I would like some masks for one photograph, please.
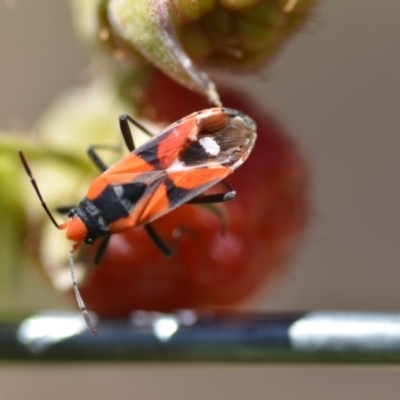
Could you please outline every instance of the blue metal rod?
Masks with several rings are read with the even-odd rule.
[[[44,312],[31,316],[19,324],[0,324],[0,359],[49,360],[102,360],[106,361],[129,360],[245,362],[312,362],[395,363],[400,362],[400,314],[390,313],[373,313],[316,311],[305,313],[277,314],[239,314],[221,315],[208,312],[202,313],[187,310],[169,314],[139,311],[126,320],[102,320],[93,315],[98,335],[97,339],[91,336],[79,312],[54,311]]]

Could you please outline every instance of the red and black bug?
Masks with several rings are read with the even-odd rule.
[[[245,161],[251,152],[257,136],[255,123],[251,118],[236,110],[225,108],[212,108],[194,113],[170,125],[154,137],[148,130],[128,115],[119,116],[120,128],[126,145],[130,153],[108,169],[95,150],[104,146],[91,146],[88,150],[88,155],[103,173],[92,182],[84,199],[75,207],[63,207],[58,210],[69,214],[66,223],[58,224],[43,199],[23,153],[19,152],[21,160],[45,211],[54,225],[59,229],[65,229],[67,238],[75,242],[69,253],[72,283],[79,306],[92,334],[96,337],[96,331],[91,321],[79,292],[75,277],[72,254],[84,243],[90,245],[102,238],[94,263],[99,263],[108,243],[110,236],[142,225],[156,245],[166,256],[171,256],[173,252],[164,242],[151,225],[153,221],[185,203],[211,203],[228,201],[234,199],[236,192],[223,180]],[[129,122],[153,138],[135,150]],[[208,189],[221,181],[227,189],[226,193],[214,194],[202,194]]]

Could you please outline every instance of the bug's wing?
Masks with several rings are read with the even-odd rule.
[[[197,196],[226,177],[231,173],[229,168],[219,166],[214,168],[191,168],[190,173],[186,171],[182,172],[155,171],[138,174],[116,174],[112,176],[113,182],[104,180],[108,177],[102,175],[96,179],[96,183],[88,193],[87,197],[97,201],[107,190],[118,193],[118,204],[108,201],[110,205],[109,215],[111,220],[107,221],[110,230],[117,232],[126,228],[145,224],[157,219]],[[116,211],[122,207],[127,216],[123,218],[122,214],[116,217]]]
[[[155,194],[162,192],[162,189],[166,172],[164,171],[154,171],[138,174],[117,174],[112,176],[113,182],[104,182],[105,176],[99,176],[104,180],[100,182],[104,185],[104,190],[93,199],[93,203],[98,203],[100,199],[104,198],[102,209],[104,210],[108,209],[106,213],[108,217],[104,216],[110,232],[121,232],[133,227],[148,222],[143,219],[142,214],[147,209],[149,201],[151,202]],[[162,211],[164,209],[168,210],[168,198],[160,198],[158,206]],[[109,196],[105,197],[108,191]],[[88,197],[92,193],[88,193]]]
[[[171,125],[159,134],[142,145],[104,172],[104,174],[122,174],[136,172],[145,172],[159,170],[165,170],[177,159],[178,155],[187,139],[196,129],[196,119],[187,117],[182,120]]]
[[[194,113],[174,123],[165,129],[158,135],[151,139],[104,172],[104,174],[114,174],[163,170],[181,170],[196,167],[205,167],[223,165],[229,166],[232,171],[242,164],[250,153],[256,140],[256,126],[250,118],[238,111],[225,108],[213,108]]]
[[[173,124],[110,168],[94,181],[88,197],[95,198],[109,185],[133,182],[144,182],[148,187],[129,213],[130,224],[134,226],[152,221],[192,199],[225,178],[244,162],[252,150],[257,136],[255,123],[248,117],[238,111],[224,108],[212,108],[192,114]],[[129,224],[121,219],[116,224]],[[154,185],[150,185],[150,181],[154,181]]]
[[[162,182],[154,192],[144,208],[140,217],[140,223],[150,222],[194,198],[225,178],[243,163],[251,152],[257,136],[254,123],[250,118],[235,110],[215,108],[197,113],[172,126],[168,134],[160,141],[158,154],[162,160],[162,155],[175,154],[169,161],[169,165],[164,168],[166,175]],[[184,136],[180,128],[184,122],[191,122],[196,120],[196,126],[186,130]],[[178,141],[175,136],[179,137],[179,146]]]
[[[184,172],[174,172],[166,174],[162,182],[154,191],[147,201],[142,210],[138,219],[138,224],[146,223],[155,220],[199,195],[225,178],[231,173],[229,168],[219,166],[214,168],[193,168],[190,173]]]
[[[101,195],[108,187],[112,187],[120,185],[138,182],[139,183],[143,182],[144,179],[150,182],[159,177],[154,175],[157,172],[149,172],[138,172],[120,173],[110,174],[104,173],[95,178],[92,182],[87,192],[86,196],[89,200],[93,201]]]
[[[211,109],[203,111],[197,118],[197,127],[195,140],[187,140],[182,147],[177,160],[169,169],[176,170],[195,167],[200,168],[202,167],[207,168],[222,166],[228,167],[232,172],[244,162],[252,151],[257,136],[255,123],[248,117],[238,111],[224,108],[222,109]]]
[[[228,167],[232,172],[244,162],[252,151],[257,137],[256,126],[253,120],[240,112],[235,110],[224,108],[211,108],[191,115],[174,124],[159,136],[164,135],[159,142],[158,149],[159,168],[164,169],[169,173],[176,172],[186,172],[191,174],[194,168],[217,168],[223,166]]]

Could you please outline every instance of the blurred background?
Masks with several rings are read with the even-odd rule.
[[[400,301],[399,280],[400,248],[398,244],[400,192],[398,188],[398,173],[400,165],[399,107],[400,89],[398,73],[400,69],[399,25],[400,3],[393,1],[366,1],[324,0],[315,10],[306,28],[291,41],[263,73],[232,80],[233,84],[244,88],[278,118],[302,149],[311,166],[313,212],[304,245],[294,256],[290,266],[285,273],[277,277],[275,285],[248,304],[251,309],[278,311],[324,309],[398,311]],[[290,397],[313,399],[359,398],[370,399],[393,395],[400,387],[398,369],[385,367],[294,367],[258,366],[134,365],[36,366],[0,365],[0,399],[93,397],[100,398],[192,398],[258,398],[285,399]],[[89,61],[89,54],[75,37],[71,25],[68,2],[43,1],[20,1],[14,9],[8,9],[0,3],[0,127],[8,128],[29,126],[61,91],[77,83]],[[43,285],[43,290],[31,308],[63,306],[62,301],[33,273],[24,279],[24,285]]]

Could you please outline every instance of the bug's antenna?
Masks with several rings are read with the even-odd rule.
[[[43,199],[40,192],[36,182],[33,176],[28,164],[22,151],[20,149],[19,154],[20,158],[24,168],[39,199],[43,208],[53,224],[57,229],[63,229],[65,225],[61,224],[61,225],[57,223]]]
[[[97,337],[97,332],[94,326],[81,295],[78,287],[75,275],[74,263],[73,258],[73,254],[79,247],[80,243],[76,243],[70,250],[68,254],[69,256],[69,264],[73,288],[76,298],[77,302],[82,314],[85,321],[90,331],[94,337]]]

